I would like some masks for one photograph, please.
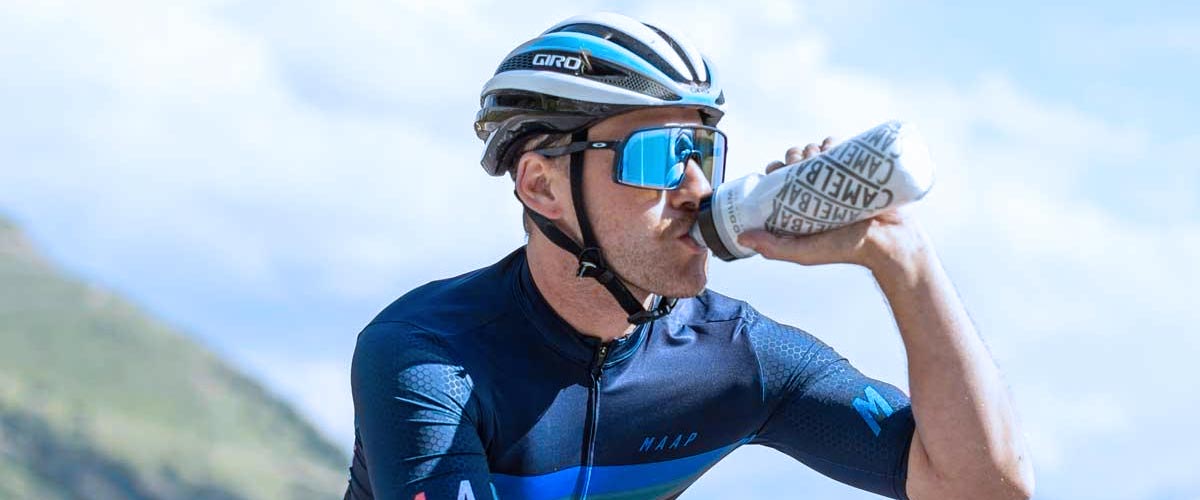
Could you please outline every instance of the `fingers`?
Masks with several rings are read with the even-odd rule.
[[[802,150],[798,147],[794,146],[785,151],[784,164],[792,164],[798,162],[802,157]]]
[[[827,137],[819,144],[811,143],[802,148],[795,146],[790,148],[786,151],[784,161],[773,161],[767,165],[766,170],[768,174],[783,166],[798,163],[808,159],[829,149],[835,145],[836,141],[833,137]]]
[[[785,164],[793,164],[804,160],[819,152],[819,148],[814,144],[810,144],[802,148],[795,146],[788,149],[785,154]]]

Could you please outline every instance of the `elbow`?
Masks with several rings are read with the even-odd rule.
[[[993,498],[1009,500],[1028,500],[1033,497],[1035,486],[1033,477],[1022,478],[1007,483],[1002,491]]]
[[[1028,481],[1020,485],[1016,495],[1013,497],[1023,500],[1029,500],[1033,498],[1035,486],[1032,477]]]
[[[1013,493],[1012,498],[1016,499],[1027,500],[1033,497],[1035,489],[1035,475],[1031,461],[1026,457],[1021,457],[1018,462],[1017,473],[1012,475],[1011,482]]]
[[[1000,480],[999,486],[1001,491],[994,498],[1028,500],[1034,496],[1035,488],[1035,474],[1032,460],[1023,442],[1018,441],[1006,450],[1007,452],[999,456],[993,455],[994,469]]]
[[[1033,497],[1035,484],[1033,476],[1016,475],[1012,476],[1004,475],[989,487],[976,484],[968,486],[960,485],[945,488],[942,495],[920,498],[966,498],[996,500],[1028,500]],[[919,497],[909,497],[915,500]]]
[[[997,468],[996,473],[999,480],[992,483],[995,489],[991,494],[983,495],[987,498],[1010,500],[1028,500],[1033,497],[1035,488],[1035,479],[1032,465],[1027,457],[1021,456],[1008,467]],[[967,497],[979,497],[977,493]]]
[[[920,498],[965,498],[997,500],[1028,500],[1033,497],[1035,489],[1035,479],[1033,469],[1028,459],[1022,457],[1010,467],[994,467],[991,472],[982,472],[973,476],[975,480],[965,481],[949,481],[944,483],[940,494],[926,496]]]
[[[1035,489],[1035,474],[1033,464],[1026,449],[1023,445],[1018,445],[1006,461],[997,463],[1003,464],[999,469],[1003,483],[1010,493],[1003,498],[1009,498],[1027,500],[1033,497]]]

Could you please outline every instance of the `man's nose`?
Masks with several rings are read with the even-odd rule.
[[[684,175],[678,188],[674,190],[668,191],[668,200],[671,205],[682,210],[698,210],[701,199],[712,194],[713,190],[709,181],[696,161],[693,159],[688,161]]]

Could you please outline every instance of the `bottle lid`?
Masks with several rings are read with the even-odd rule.
[[[700,243],[710,249],[714,255],[725,261],[730,261],[738,259],[728,249],[724,244],[720,237],[714,221],[714,216],[712,212],[712,197],[711,195],[704,198],[700,201],[699,210],[695,228],[699,228]],[[694,229],[692,233],[694,239],[696,235]]]

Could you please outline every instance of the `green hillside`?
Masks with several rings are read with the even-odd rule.
[[[0,498],[87,499],[122,498],[271,499],[340,497],[345,485],[346,458],[311,427],[292,408],[194,342],[110,292],[65,276],[35,252],[14,225],[0,216]]]

